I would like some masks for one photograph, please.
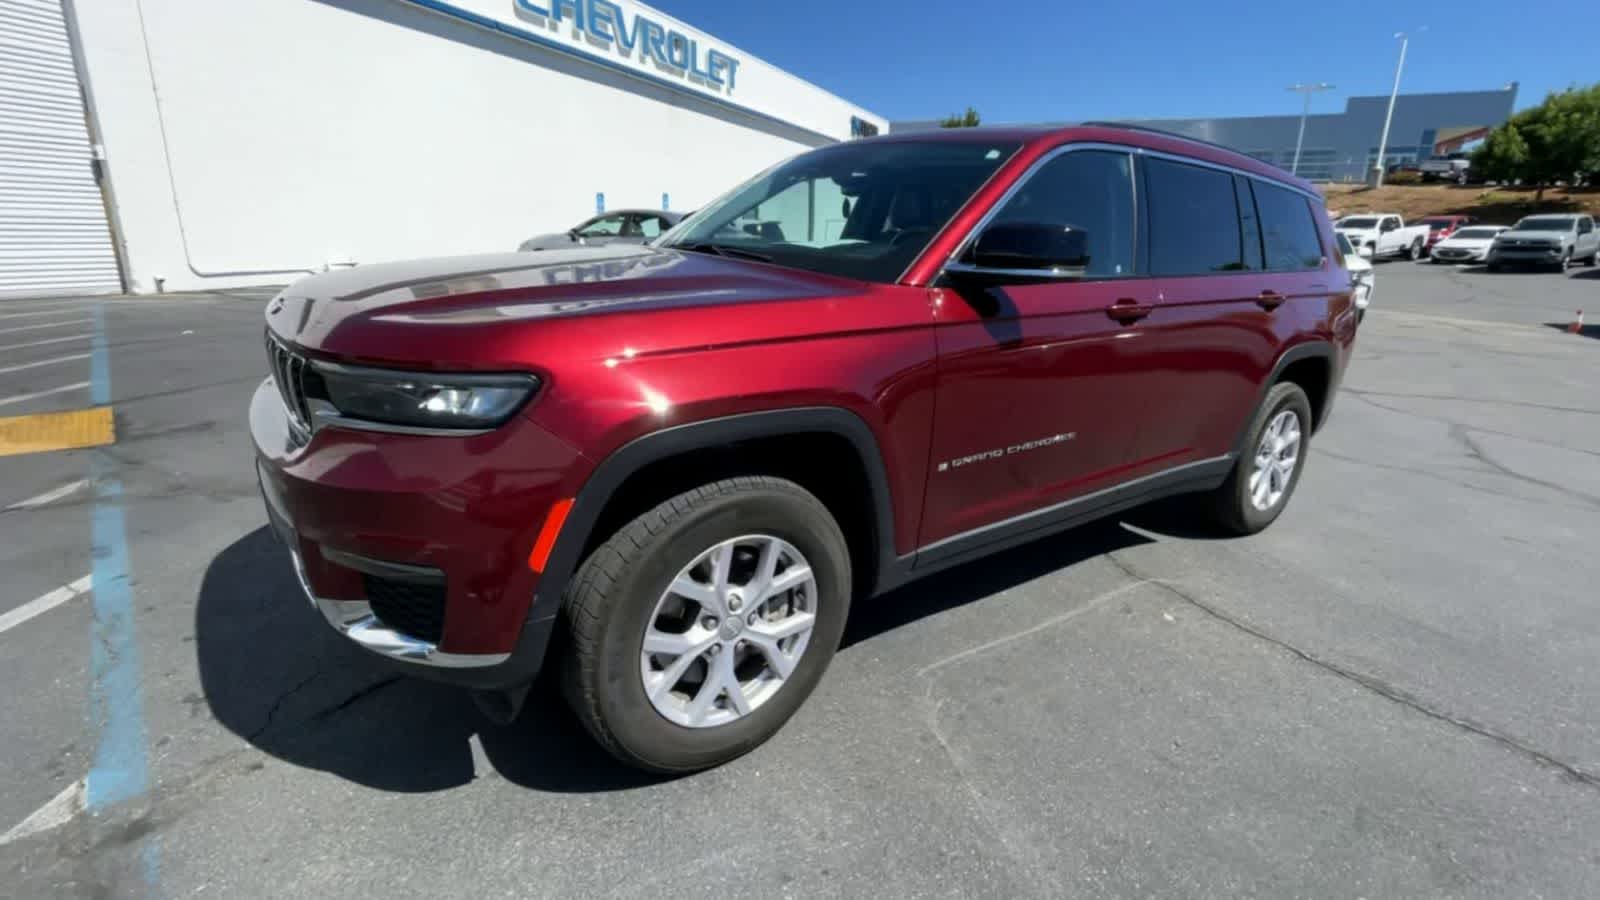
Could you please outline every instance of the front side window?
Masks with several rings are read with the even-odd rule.
[[[621,213],[612,215],[599,217],[588,222],[576,229],[578,235],[587,237],[608,236],[615,236],[621,233],[627,217]]]
[[[1151,275],[1174,276],[1239,271],[1245,268],[1239,215],[1233,176],[1223,171],[1154,158],[1146,160],[1147,206],[1149,213],[1149,254]]]
[[[1133,274],[1135,220],[1131,158],[1127,153],[1093,150],[1065,152],[1047,161],[1022,183],[991,220],[991,224],[1036,224],[1065,226],[1085,233],[1088,252],[1083,275],[1090,278],[1123,276]]]
[[[1296,192],[1262,181],[1255,181],[1254,191],[1261,224],[1267,269],[1274,271],[1300,271],[1322,268],[1324,255],[1317,228],[1307,198]]]
[[[681,222],[658,246],[759,260],[790,267],[882,283],[894,283],[950,219],[1021,145],[1015,141],[886,140],[833,145],[798,156],[769,170]]]

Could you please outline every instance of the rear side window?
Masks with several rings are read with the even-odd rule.
[[[1066,226],[1086,232],[1090,258],[1084,274],[1089,278],[1126,276],[1133,273],[1134,239],[1134,215],[1131,159],[1128,154],[1110,151],[1088,150],[1063,153],[1048,161],[1020,186],[993,219],[995,223],[1033,223]]]
[[[1307,199],[1298,193],[1261,181],[1256,181],[1253,186],[1263,237],[1266,266],[1271,271],[1299,271],[1321,268],[1324,256],[1315,222]]]
[[[1149,252],[1151,275],[1172,276],[1237,271],[1245,269],[1239,212],[1232,175],[1226,172],[1159,159],[1147,159],[1145,164],[1149,217]]]

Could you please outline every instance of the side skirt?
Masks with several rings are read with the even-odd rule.
[[[1232,454],[1183,465],[946,538],[918,549],[915,553],[896,559],[880,581],[878,594],[935,572],[1093,521],[1167,496],[1216,488],[1225,481],[1237,458]]]

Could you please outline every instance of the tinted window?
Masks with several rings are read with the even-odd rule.
[[[1298,193],[1264,182],[1256,181],[1253,186],[1262,229],[1267,269],[1276,271],[1316,269],[1322,266],[1324,256],[1315,222],[1307,199]]]
[[[1146,165],[1148,192],[1150,267],[1153,275],[1182,275],[1234,271],[1244,269],[1240,223],[1232,175],[1221,171],[1151,158]]]
[[[1085,232],[1090,253],[1085,275],[1091,277],[1127,275],[1133,272],[1134,220],[1131,160],[1127,154],[1109,151],[1073,151],[1056,156],[1031,175],[1006,202],[993,219],[993,223],[1033,223],[1066,226]]]
[[[1573,227],[1574,219],[1570,217],[1529,217],[1518,221],[1511,230],[1538,230],[1561,231],[1569,230]]]
[[[1376,218],[1366,217],[1347,217],[1340,220],[1338,224],[1339,227],[1359,230],[1370,229],[1376,226],[1377,222]]]

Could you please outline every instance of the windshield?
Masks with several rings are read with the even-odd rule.
[[[1524,219],[1516,223],[1511,230],[1531,231],[1561,231],[1568,230],[1573,227],[1574,219],[1570,217],[1534,217]]]
[[[801,269],[883,283],[893,283],[972,194],[1021,146],[1019,142],[875,141],[835,145],[798,156],[762,174],[686,220],[661,239],[658,246],[756,259]]]
[[[1488,228],[1467,228],[1456,231],[1452,238],[1457,239],[1488,239],[1492,238],[1499,233],[1500,229]]]
[[[1373,217],[1348,217],[1338,222],[1338,227],[1342,228],[1363,229],[1369,229],[1377,226],[1377,219]]]

